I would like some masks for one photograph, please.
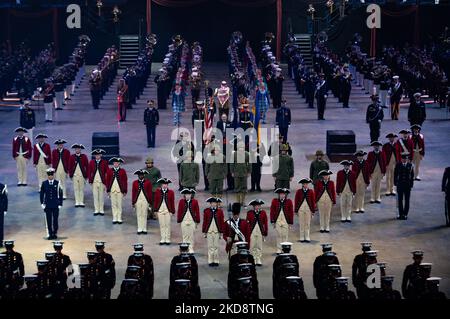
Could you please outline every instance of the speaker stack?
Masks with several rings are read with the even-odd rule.
[[[107,160],[113,157],[120,157],[119,144],[119,132],[94,132],[92,136],[92,150],[98,149],[102,149],[107,153],[102,157]]]
[[[327,142],[326,151],[327,155],[331,162],[339,162],[343,160],[354,160],[354,155],[353,155],[356,151],[355,133],[350,130],[327,130],[326,144]]]

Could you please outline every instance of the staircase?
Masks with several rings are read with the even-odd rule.
[[[309,34],[295,34],[294,37],[295,39],[295,43],[299,46],[301,54],[305,62],[305,66],[312,67],[313,63],[312,50],[311,35]]]
[[[134,65],[138,56],[140,44],[139,43],[139,35],[122,35],[118,38],[120,38],[120,64],[119,68],[123,69]]]

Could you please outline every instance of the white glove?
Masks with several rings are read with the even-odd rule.
[[[58,205],[58,209],[61,209],[63,207],[60,205]]]
[[[46,205],[45,204],[41,204],[42,209],[45,209],[46,207]]]
[[[4,211],[4,215],[6,216],[7,215],[7,211]]]

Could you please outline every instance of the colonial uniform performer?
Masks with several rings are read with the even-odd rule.
[[[71,148],[75,150],[75,153],[71,155],[69,162],[69,176],[73,181],[73,185],[75,197],[75,207],[85,207],[84,200],[84,188],[86,181],[88,177],[88,169],[89,161],[86,155],[81,153],[81,149],[82,150],[86,148],[81,144],[73,144]]]
[[[442,190],[445,194],[445,204],[444,210],[446,219],[446,223],[447,227],[450,227],[450,215],[449,217],[450,211],[450,167],[447,167],[444,172],[442,180]]]
[[[204,210],[204,215],[203,219],[202,232],[207,239],[208,249],[208,263],[210,267],[217,267],[219,264],[219,241],[221,234],[223,234],[225,227],[224,214],[222,209],[218,207],[218,203],[223,201],[219,198],[211,197],[206,200],[210,205],[210,207]]]
[[[246,207],[245,201],[245,197],[247,192],[248,177],[251,172],[250,156],[248,152],[245,151],[245,146],[243,142],[239,142],[237,146],[237,151],[233,151],[233,161],[230,166],[231,173],[234,180],[234,189],[236,193],[236,202],[240,203],[241,205]]]
[[[52,167],[47,170],[48,179],[41,184],[40,191],[40,200],[41,206],[44,211],[46,215],[46,224],[48,236],[47,239],[52,240],[57,239],[57,232],[59,227],[58,223],[59,215],[59,210],[62,206],[63,202],[63,193],[58,181],[54,179],[54,175],[55,171]]]
[[[51,155],[52,162],[52,166],[55,170],[55,177],[60,183],[60,185],[63,190],[63,199],[67,199],[66,185],[65,180],[66,182],[66,177],[69,172],[70,151],[64,148],[64,144],[67,142],[63,139],[58,139],[53,143],[58,146],[52,152],[52,157]]]
[[[369,152],[367,159],[368,171],[370,177],[371,187],[371,198],[370,203],[381,203],[381,194],[380,196],[381,182],[383,177],[386,173],[386,160],[385,153],[379,148],[383,145],[379,142],[375,141],[370,144],[374,147],[374,151]]]
[[[91,154],[95,156],[95,159],[90,160],[88,167],[88,181],[92,186],[94,205],[94,216],[100,215],[104,216],[104,197],[106,181],[106,176],[108,169],[108,160],[102,159],[102,155],[107,153],[102,149],[94,149]]]
[[[422,127],[418,124],[414,124],[411,128],[411,129],[413,133],[411,139],[411,140],[413,144],[413,152],[414,152],[412,160],[414,167],[414,179],[418,181],[422,180],[421,179],[419,175],[419,171],[421,162],[422,161],[425,154],[425,145],[424,138],[423,134],[420,133]]]
[[[4,184],[0,183],[0,247],[4,246],[3,245],[4,231],[4,217],[7,213],[8,207],[8,193],[7,186]]]
[[[237,249],[235,243],[245,241],[248,243],[250,242],[250,231],[248,221],[239,217],[241,208],[241,205],[238,203],[232,203],[232,212],[233,216],[226,221],[223,236],[226,242],[226,251],[228,254],[230,256],[235,254]]]
[[[323,254],[316,257],[313,266],[313,283],[316,290],[316,295],[318,299],[324,299],[327,297],[328,293],[326,284],[328,279],[328,272],[329,274],[328,266],[334,264],[339,264],[339,260],[336,256],[336,253],[332,251],[332,243],[325,243],[321,245]]]
[[[23,134],[28,132],[24,127],[19,127],[14,130],[18,135],[13,139],[12,146],[12,154],[13,158],[16,162],[17,172],[18,178],[18,182],[17,186],[27,186],[27,168],[26,166],[28,161],[32,155],[32,147],[30,139]]]
[[[354,172],[349,169],[353,163],[352,161],[344,160],[339,163],[345,167],[337,173],[336,188],[337,195],[340,196],[341,218],[341,222],[351,222],[352,202],[354,196],[356,192],[356,176]]]
[[[137,234],[147,234],[147,216],[149,208],[152,202],[152,185],[150,181],[145,179],[144,178],[146,171],[144,170],[138,170],[133,173],[139,176],[137,180],[133,181],[132,188],[132,205],[136,212],[137,220]]]
[[[181,186],[183,189],[186,188],[194,189],[195,190],[198,185],[200,176],[200,166],[198,163],[194,162],[193,153],[192,151],[187,151],[183,161],[180,165],[179,176]]]
[[[181,223],[181,229],[183,242],[189,243],[189,253],[194,253],[194,238],[195,230],[200,222],[200,211],[198,201],[194,198],[192,198],[196,191],[192,189],[184,189],[180,192],[185,197],[179,200],[177,212],[177,223]]]
[[[413,160],[414,152],[414,145],[412,140],[409,136],[410,131],[405,129],[404,129],[399,132],[400,135],[401,133],[401,138],[398,138],[397,142],[396,143],[397,163],[401,162],[401,157],[402,153],[408,153],[409,155],[409,160]]]
[[[280,148],[281,154],[274,156],[273,161],[273,166],[275,170],[272,175],[275,180],[275,188],[285,188],[290,189],[290,183],[294,175],[294,163],[293,158],[289,155],[287,153],[289,149],[288,145],[282,144]]]
[[[309,178],[313,181],[314,185],[319,179],[320,181],[319,172],[329,170],[329,163],[325,160],[323,158],[325,155],[323,151],[321,150],[317,150],[315,154],[316,159],[310,163],[310,169]]]
[[[399,80],[399,76],[395,75],[397,76],[393,76],[393,81],[389,90],[391,109],[391,119],[394,120],[398,120],[399,112],[400,109],[399,104],[403,94],[403,87],[400,81]]]
[[[252,200],[249,205],[254,207],[247,212],[247,220],[249,224],[250,232],[250,253],[254,256],[255,262],[257,266],[262,266],[262,254],[263,242],[267,238],[268,232],[268,222],[267,213],[260,207],[265,203],[261,199]]]
[[[99,291],[99,295],[100,299],[110,299],[111,295],[111,290],[115,287],[116,279],[115,262],[111,254],[105,252],[105,241],[96,241],[95,246],[97,253],[95,258],[95,262],[99,269],[99,284],[100,288]]]
[[[227,85],[226,81],[222,81],[220,87],[215,89],[214,95],[218,97],[217,98],[219,103],[219,112],[220,116],[223,113],[227,114],[228,117],[229,113],[229,107],[230,103],[229,102],[231,95],[230,89]]]
[[[159,169],[155,166],[154,167],[154,162],[153,158],[151,156],[147,157],[145,162],[146,166],[144,170],[148,172],[145,174],[144,178],[150,181],[152,185],[152,203],[154,202],[154,198],[156,190],[158,187],[158,182],[157,182],[161,177],[161,173]],[[156,220],[157,218],[154,211],[153,212],[153,207],[151,207],[151,211],[149,217],[152,219]]]
[[[382,122],[384,118],[384,114],[383,109],[379,102],[378,94],[376,94],[371,96],[372,102],[367,108],[366,117],[366,123],[369,124],[370,134],[370,141],[376,141],[379,139],[380,135],[381,122]]]
[[[354,171],[356,182],[356,190],[355,199],[353,203],[354,211],[357,213],[365,213],[364,204],[364,199],[365,191],[368,186],[370,182],[370,176],[368,168],[368,164],[364,157],[367,153],[361,150],[354,154],[358,159],[353,163],[352,168],[353,173]]]
[[[227,175],[227,164],[225,158],[218,145],[212,144],[211,152],[206,159],[205,173],[207,177],[209,184],[209,188],[211,193],[213,197],[217,197],[221,198],[223,190],[223,182]]]
[[[402,290],[402,294],[404,298],[409,299],[418,299],[422,292],[421,290],[423,282],[422,277],[422,271],[420,266],[422,262],[423,258],[424,252],[420,250],[415,250],[411,252],[413,256],[413,260],[414,262],[406,267],[403,274],[402,285],[401,284]]]
[[[409,120],[411,126],[417,125],[422,126],[424,121],[426,120],[426,107],[425,103],[421,100],[421,93],[415,93],[413,97],[414,97],[414,99],[410,104],[408,112],[408,122]]]
[[[330,221],[332,206],[336,204],[336,191],[334,182],[330,179],[330,175],[334,173],[328,170],[324,170],[319,172],[319,177],[322,180],[317,181],[314,187],[315,197],[317,207],[319,212],[320,222],[320,233],[330,233]]]
[[[153,204],[153,211],[157,214],[159,222],[161,239],[159,245],[170,245],[171,241],[171,214],[175,214],[175,196],[173,190],[169,189],[168,184],[172,182],[166,178],[160,178],[157,182],[160,186],[155,192]]]
[[[399,160],[397,159],[396,144],[395,138],[396,140],[397,135],[393,133],[390,133],[385,136],[390,140],[383,145],[382,152],[385,156],[386,162],[386,191],[385,196],[395,196],[396,194],[394,191],[394,172],[396,164]]]
[[[36,168],[38,181],[39,187],[42,183],[42,182],[46,180],[46,170],[50,167],[51,161],[51,150],[50,145],[45,142],[45,139],[49,137],[42,133],[37,135],[35,139],[39,142],[34,145],[33,154],[33,163]]]
[[[409,207],[411,190],[413,188],[414,180],[414,168],[412,164],[408,161],[409,155],[408,153],[403,153],[401,156],[401,162],[396,165],[394,172],[394,184],[397,188],[398,210],[398,214],[397,219],[406,220],[409,211]]]
[[[106,191],[111,198],[112,220],[112,224],[122,224],[122,205],[123,197],[127,194],[128,188],[127,174],[126,174],[125,170],[120,167],[121,164],[124,163],[123,159],[114,157],[110,159],[109,163],[113,165],[113,167],[108,169],[106,176]]]
[[[278,198],[274,198],[271,203],[270,212],[270,221],[277,233],[277,253],[281,253],[281,243],[288,241],[288,236],[290,227],[293,223],[294,207],[291,199],[288,199],[287,196],[290,191],[285,188],[279,188],[274,191],[278,194]]]
[[[317,210],[314,190],[309,188],[308,184],[312,183],[312,180],[308,178],[303,178],[297,183],[302,184],[302,188],[296,191],[295,200],[295,208],[294,212],[299,215],[300,242],[310,242],[310,223],[312,218]]]

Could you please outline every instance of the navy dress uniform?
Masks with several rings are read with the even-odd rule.
[[[155,102],[152,100],[148,100],[147,103],[149,107],[146,108],[144,112],[144,124],[146,125],[147,139],[147,147],[150,148],[154,148],[155,146],[156,126],[159,125],[159,113],[157,109],[156,107],[155,109]]]
[[[403,297],[407,299],[417,299],[420,295],[422,271],[420,266],[422,263],[424,252],[420,250],[416,250],[411,252],[413,256],[413,263],[407,266],[406,267],[403,273],[402,283],[401,285]]]
[[[372,102],[367,108],[366,117],[366,121],[369,125],[370,131],[370,142],[378,141],[380,134],[381,123],[384,118],[384,114],[382,106],[379,103],[379,98],[377,94],[371,96]]]
[[[72,264],[71,260],[69,256],[62,253],[63,246],[64,242],[58,241],[54,241],[53,245],[55,252],[52,257],[50,261],[49,265],[54,268],[55,282],[55,292],[56,296],[60,298],[63,297],[64,293],[67,289],[67,280],[69,275],[70,275],[68,267]]]
[[[16,293],[20,288],[23,284],[23,276],[25,275],[24,264],[23,260],[22,255],[14,250],[14,240],[5,240],[3,243],[6,249],[6,251],[2,253],[2,257],[0,257],[0,271],[2,276],[0,278],[0,284],[4,281],[4,286],[2,287],[0,286],[0,299],[2,293],[6,293],[6,295],[11,295]]]
[[[47,169],[48,180],[44,181],[41,186],[40,193],[40,199],[41,205],[46,215],[46,220],[48,235],[47,239],[52,240],[57,238],[57,234],[59,226],[58,223],[59,214],[59,210],[62,206],[63,202],[63,191],[59,184],[59,182],[53,178],[55,170],[52,168]]]
[[[399,291],[392,288],[392,284],[394,279],[394,276],[390,275],[386,275],[381,277],[381,289],[376,293],[375,298],[377,300],[400,300],[402,299],[401,295]]]
[[[447,298],[444,292],[439,291],[439,283],[441,279],[440,277],[430,277],[426,279],[426,287],[425,292],[421,295],[420,299],[425,300],[446,300]]]
[[[283,143],[287,143],[288,130],[291,123],[291,113],[290,109],[286,106],[286,102],[287,101],[283,100],[281,106],[276,112],[276,125],[277,125],[279,129],[279,133],[283,138]]]
[[[397,219],[402,220],[406,220],[408,215],[409,210],[410,196],[412,187],[413,189],[414,179],[414,168],[412,164],[408,162],[409,154],[407,153],[402,153],[402,158],[401,162],[396,165],[394,172],[394,184],[397,188],[398,210],[398,214]]]
[[[111,291],[115,287],[116,279],[115,262],[111,254],[104,252],[105,242],[103,241],[95,241],[95,247],[97,251],[95,262],[99,268],[99,289],[98,293],[100,299],[110,299]]]
[[[330,300],[356,300],[355,292],[348,290],[348,277],[337,277],[336,279],[337,289],[330,294]]]
[[[0,183],[0,247],[4,246],[3,245],[4,233],[4,217],[7,213],[8,207],[8,195],[7,186],[4,184]]]

